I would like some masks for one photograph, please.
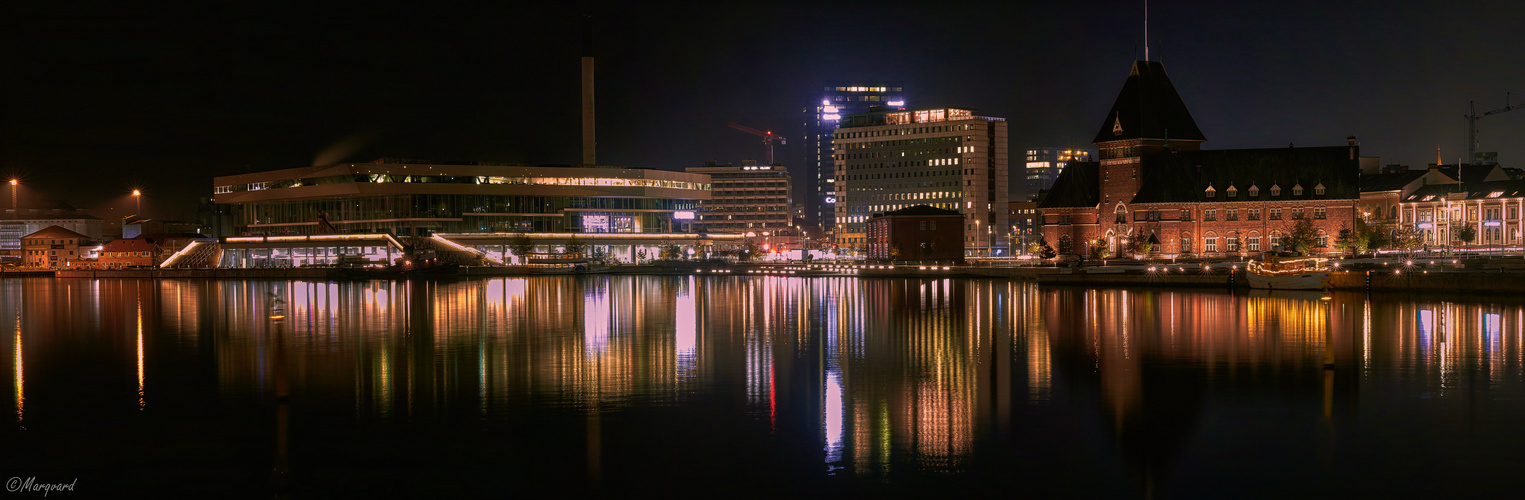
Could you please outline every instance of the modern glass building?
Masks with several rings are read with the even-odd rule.
[[[233,206],[235,233],[246,236],[336,233],[389,233],[402,236],[426,236],[434,233],[509,232],[630,233],[673,232],[711,195],[709,175],[657,170],[604,167],[535,166],[478,162],[432,162],[409,160],[383,159],[368,163],[348,163],[215,177],[215,203]]]
[[[906,103],[903,82],[893,81],[840,81],[826,83],[813,103],[805,108],[804,143],[805,158],[801,164],[805,167],[805,180],[796,184],[807,192],[794,193],[795,200],[806,200],[806,214],[829,234],[835,228],[835,205],[839,195],[834,185],[832,152],[833,134],[843,116],[869,112],[871,107],[881,106],[887,109],[903,109]]]

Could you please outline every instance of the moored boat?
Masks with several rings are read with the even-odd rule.
[[[1254,289],[1305,290],[1319,290],[1328,288],[1330,280],[1330,267],[1327,258],[1311,257],[1283,258],[1269,257],[1265,262],[1251,261],[1246,268],[1246,279],[1250,287]]]

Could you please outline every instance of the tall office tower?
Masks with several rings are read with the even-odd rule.
[[[1038,201],[1042,192],[1051,188],[1062,170],[1070,161],[1089,162],[1093,157],[1091,151],[1074,148],[1033,148],[1026,150],[1025,168],[1020,170],[1016,169],[1018,164],[1014,162],[1010,186],[1012,201]]]
[[[964,213],[965,219],[964,244],[968,256],[1006,255],[1008,218],[1008,173],[1007,124],[1003,118],[975,116],[970,109],[939,108],[907,111],[886,111],[844,116],[834,138],[835,189],[837,194],[835,240],[839,248],[862,248],[865,243],[865,222],[874,214],[923,204]]]
[[[833,134],[843,116],[871,111],[871,107],[882,106],[888,109],[904,109],[905,100],[902,82],[886,81],[842,81],[826,83],[812,105],[805,109],[803,175],[800,182],[795,183],[794,199],[806,202],[806,215],[828,235],[834,230],[835,203],[838,196],[833,183],[832,142]]]

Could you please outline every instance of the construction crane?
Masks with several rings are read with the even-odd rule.
[[[1475,102],[1469,100],[1469,106],[1470,114],[1464,116],[1468,121],[1469,127],[1468,162],[1476,162],[1476,158],[1477,148],[1479,144],[1477,123],[1480,118],[1509,111],[1517,110],[1525,107],[1525,105],[1519,105],[1511,106],[1509,93],[1506,93],[1506,103],[1505,107],[1488,111],[1478,114],[1475,109]]]
[[[763,137],[763,143],[766,149],[766,159],[767,165],[774,165],[773,145],[776,141],[779,144],[786,144],[786,140],[783,136],[771,134],[771,131],[763,131],[745,126],[735,123],[729,123],[730,127],[744,132]]]

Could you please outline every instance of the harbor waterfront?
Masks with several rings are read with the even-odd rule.
[[[44,484],[77,482],[77,492],[118,496],[266,495],[335,496],[414,494],[669,496],[987,495],[1051,497],[1238,497],[1505,496],[1521,491],[1525,428],[1525,298],[1515,295],[1252,291],[1217,288],[1118,288],[1039,285],[1031,280],[694,273],[389,280],[3,277],[0,284],[13,422],[4,429],[4,469]]]

